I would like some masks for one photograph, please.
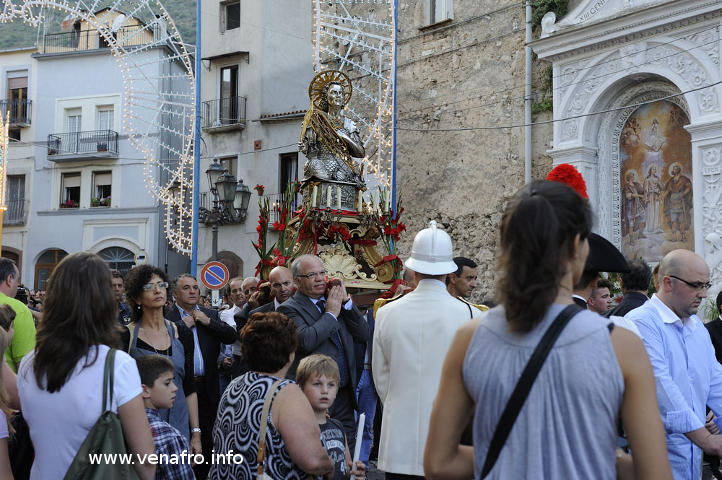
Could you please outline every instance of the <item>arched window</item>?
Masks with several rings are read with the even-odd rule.
[[[41,254],[37,261],[35,266],[34,285],[34,290],[45,290],[47,279],[53,271],[55,267],[68,253],[63,250],[57,249],[48,249]]]
[[[111,269],[118,270],[125,277],[126,275],[133,266],[135,262],[135,256],[133,252],[121,247],[108,247],[97,253],[105,261],[106,261]]]

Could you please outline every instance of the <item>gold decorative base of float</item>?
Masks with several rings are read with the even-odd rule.
[[[337,278],[342,280],[346,288],[370,289],[383,290],[387,289],[388,285],[379,281],[376,274],[367,275],[363,270],[363,266],[349,252],[343,245],[329,245],[318,251],[319,256],[323,262],[329,278]]]
[[[379,289],[388,289],[388,283],[394,280],[394,268],[392,264],[383,262],[384,255],[379,252],[376,242],[380,242],[380,232],[374,221],[373,215],[366,214],[356,215],[343,214],[336,210],[321,208],[316,208],[311,210],[307,216],[314,226],[323,225],[325,231],[345,229],[347,240],[339,238],[332,240],[325,238],[305,238],[296,242],[293,254],[294,258],[304,254],[314,253],[320,256],[323,261],[329,277],[342,279],[346,288]],[[303,222],[296,217],[289,225],[285,233],[288,238],[295,238]]]

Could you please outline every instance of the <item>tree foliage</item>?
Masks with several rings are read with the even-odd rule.
[[[533,14],[532,21],[534,25],[539,26],[544,15],[550,11],[555,13],[558,19],[565,15],[568,11],[569,0],[533,0],[532,4],[533,8]]]

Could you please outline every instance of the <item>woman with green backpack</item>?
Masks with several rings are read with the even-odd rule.
[[[107,264],[96,254],[80,252],[68,256],[59,263],[48,281],[44,316],[38,330],[36,348],[22,360],[18,373],[19,396],[35,450],[35,459],[31,471],[31,479],[79,479],[101,474],[103,478],[154,478],[155,465],[140,461],[156,451],[141,397],[141,383],[135,362],[126,352],[110,349],[118,345],[117,303],[111,289],[111,276]],[[94,461],[89,452],[132,454],[133,466],[108,456]]]

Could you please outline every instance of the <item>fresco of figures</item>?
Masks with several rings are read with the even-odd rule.
[[[691,145],[689,133],[683,127],[689,123],[688,115],[678,106],[668,101],[660,101],[639,107],[628,119],[620,137],[620,176],[622,243],[622,252],[629,258],[642,258],[649,262],[656,262],[669,251],[679,248],[694,250],[693,203]]]

